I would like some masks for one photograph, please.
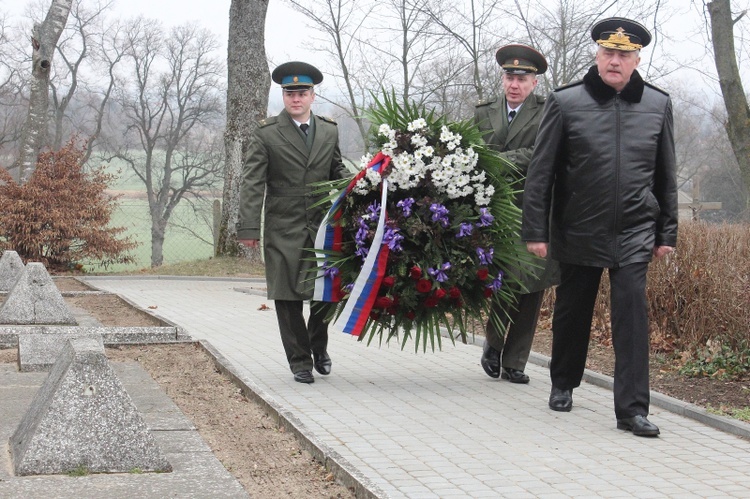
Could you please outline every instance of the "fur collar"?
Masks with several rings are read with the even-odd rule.
[[[587,90],[596,101],[602,104],[613,98],[618,93],[615,89],[604,83],[598,73],[597,65],[593,65],[584,77],[583,81]],[[629,81],[620,93],[620,97],[627,102],[636,103],[640,103],[644,88],[644,82],[636,69],[634,71]]]

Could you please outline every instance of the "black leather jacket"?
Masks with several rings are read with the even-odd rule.
[[[650,261],[654,246],[676,246],[678,217],[672,108],[668,94],[644,82],[636,70],[624,89],[619,94],[600,79],[595,65],[580,82],[555,90],[547,100],[525,186],[522,235],[524,241],[550,242],[552,259],[578,265],[613,268],[633,263]],[[551,208],[553,221],[548,222]]]

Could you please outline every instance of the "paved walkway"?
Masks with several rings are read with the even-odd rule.
[[[547,368],[529,364],[530,385],[520,386],[486,377],[479,364],[480,347],[446,342],[440,352],[415,353],[412,345],[402,350],[396,345],[366,345],[342,333],[331,332],[329,348],[334,368],[330,377],[317,376],[314,385],[295,383],[285,361],[274,310],[261,310],[263,304],[272,307],[258,281],[145,278],[88,278],[89,284],[114,293],[185,328],[194,339],[206,340],[227,359],[241,380],[261,391],[298,421],[305,435],[357,471],[373,495],[384,497],[436,498],[523,497],[750,497],[750,441],[652,405],[651,420],[662,428],[662,435],[655,439],[640,438],[616,429],[611,391],[587,382],[574,392],[574,410],[569,413],[557,413],[546,408],[550,386]]]

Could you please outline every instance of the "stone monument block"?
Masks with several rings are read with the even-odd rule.
[[[163,455],[137,409],[109,364],[100,341],[93,338],[78,338],[70,340],[52,368],[48,377],[36,394],[28,411],[10,439],[10,448],[14,471],[17,475],[60,474],[79,469],[94,473],[125,473],[135,471],[172,471],[171,466]]]
[[[18,366],[19,372],[30,372],[49,371],[65,348],[69,340],[86,337],[95,339],[104,348],[103,335],[91,332],[91,328],[85,328],[69,327],[67,332],[44,333],[27,333],[18,335]]]
[[[29,325],[47,324],[52,325],[78,325],[73,315],[43,264],[38,262],[30,262],[24,267],[17,280],[0,309],[0,324]]]
[[[24,267],[23,262],[17,252],[8,250],[3,252],[0,258],[0,292],[9,292],[15,284]]]

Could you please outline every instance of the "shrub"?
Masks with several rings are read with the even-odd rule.
[[[648,293],[653,334],[673,338],[677,349],[684,350],[695,350],[714,341],[736,349],[750,341],[750,224],[731,224],[711,225],[699,222],[685,222],[680,225],[678,245],[675,253],[651,265],[648,282]]]
[[[90,260],[105,267],[114,263],[128,263],[133,259],[126,253],[138,244],[129,238],[118,239],[126,228],[109,227],[111,216],[116,206],[116,197],[109,196],[105,191],[114,178],[100,167],[85,173],[82,163],[85,148],[77,146],[74,139],[60,150],[41,154],[34,172],[27,183],[20,185],[16,183],[5,169],[0,168],[0,239],[7,249],[15,250],[24,261],[40,261],[51,270],[67,270],[80,267],[82,261]]]
[[[747,347],[750,343],[750,224],[730,224],[716,225],[687,221],[680,223],[676,252],[651,263],[648,275],[647,294],[649,305],[652,351],[657,352],[683,352],[682,356],[689,366],[711,365],[735,375],[748,371]],[[606,345],[611,344],[609,305],[610,298],[608,276],[605,271],[594,312],[591,340]],[[553,293],[546,295],[545,306],[551,309],[555,297]],[[712,369],[708,367],[698,369],[705,373]]]

